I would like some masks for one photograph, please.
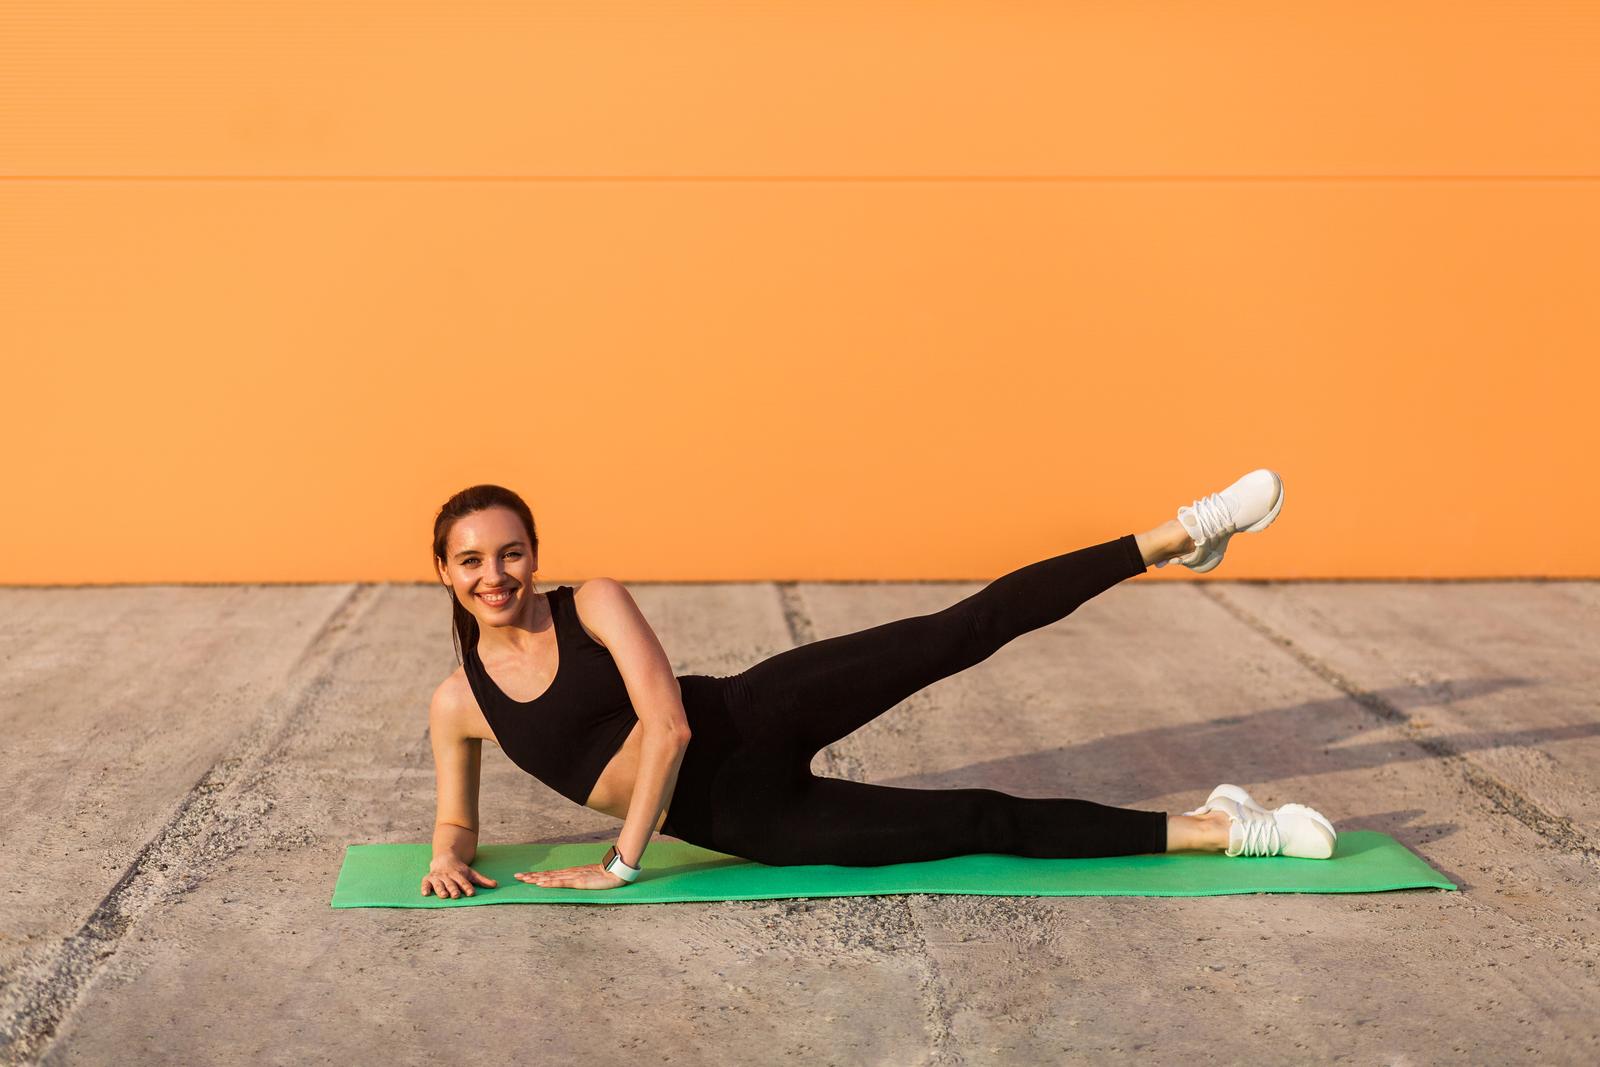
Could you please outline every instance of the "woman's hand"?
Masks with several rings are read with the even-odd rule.
[[[430,873],[422,880],[421,893],[425,896],[431,891],[441,898],[447,895],[455,899],[463,894],[473,896],[472,883],[496,888],[496,881],[476,871],[454,854],[446,854],[435,858],[430,865]]]
[[[541,886],[583,889],[609,889],[628,884],[625,880],[604,870],[599,863],[563,869],[544,871],[518,872],[513,876],[524,882]]]

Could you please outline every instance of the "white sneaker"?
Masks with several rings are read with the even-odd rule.
[[[1250,472],[1219,493],[1212,493],[1178,509],[1177,518],[1196,545],[1187,555],[1158,561],[1157,569],[1174,561],[1198,573],[1209,571],[1221,562],[1230,538],[1235,532],[1259,532],[1271,524],[1280,512],[1283,501],[1283,489],[1281,477],[1271,469],[1262,468]]]
[[[1208,803],[1213,808],[1227,812],[1230,817],[1228,856],[1278,856],[1313,859],[1331,859],[1336,847],[1336,836],[1327,820],[1318,813],[1302,805],[1285,805],[1270,813],[1244,806],[1230,797],[1218,796]]]
[[[1226,798],[1236,802],[1242,807],[1266,814],[1269,810],[1254,800],[1246,790],[1236,785],[1223,783],[1217,786],[1208,797],[1206,802],[1197,808],[1181,814],[1188,816],[1203,815],[1213,810],[1227,810],[1213,802],[1220,798]],[[1289,811],[1306,814],[1322,823],[1333,837],[1336,845],[1337,833],[1331,821],[1314,809],[1297,803],[1288,803],[1272,810],[1273,813]]]

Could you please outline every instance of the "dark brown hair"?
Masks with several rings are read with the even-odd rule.
[[[442,505],[435,519],[433,539],[433,554],[437,562],[447,562],[448,538],[456,521],[465,516],[494,507],[505,507],[520,517],[526,529],[531,557],[537,553],[538,541],[535,524],[530,509],[520,496],[512,490],[493,484],[479,484],[457,492]],[[452,606],[452,628],[458,662],[464,662],[464,650],[478,639],[478,625],[476,619],[459,600],[452,587],[445,587]]]

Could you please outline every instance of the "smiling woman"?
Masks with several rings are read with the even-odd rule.
[[[1186,507],[1165,524],[1023,566],[942,610],[817,641],[769,657],[734,676],[674,675],[660,642],[623,585],[606,577],[540,594],[532,589],[539,545],[532,515],[520,496],[498,485],[473,486],[448,500],[435,520],[433,554],[441,582],[450,594],[460,668],[436,690],[430,712],[439,799],[434,862],[421,891],[457,896],[494,883],[469,867],[476,850],[479,741],[492,739],[522,768],[567,798],[625,820],[616,843],[600,863],[557,871],[516,873],[537,885],[601,889],[636,879],[651,833],[659,829],[689,842],[767,864],[880,865],[986,852],[1042,857],[1090,857],[1196,849],[1239,855],[1329,858],[1337,841],[1332,823],[1311,808],[1289,803],[1269,813],[1235,785],[1219,785],[1198,809],[1178,815],[1061,797],[1025,798],[991,789],[905,789],[817,776],[809,770],[815,754],[933,683],[979,663],[1016,637],[1060,620],[1098,593],[1169,560],[1203,572],[1218,566],[1233,534],[1263,530],[1275,520],[1283,501],[1281,478],[1263,467]]]
[[[568,799],[625,820],[610,864],[516,876],[549,884],[607,888],[632,880],[651,834],[660,828],[689,738],[683,691],[696,689],[694,680],[675,678],[664,650],[622,584],[603,578],[541,594],[534,589],[538,544],[533,516],[519,496],[503,487],[483,484],[454,495],[439,512],[434,529],[434,562],[450,597],[460,668],[436,690],[430,716],[439,792],[434,864],[422,892],[471,892],[472,883],[488,884],[470,868],[477,837],[478,752],[484,739],[499,745],[513,762]]]

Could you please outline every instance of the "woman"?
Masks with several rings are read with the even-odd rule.
[[[1161,526],[1024,566],[945,609],[786,649],[733,676],[674,675],[660,643],[623,585],[605,577],[536,594],[538,534],[526,503],[507,488],[480,484],[450,498],[435,519],[433,553],[439,578],[450,595],[461,666],[435,691],[429,712],[438,788],[435,858],[421,892],[456,897],[498,883],[471,868],[477,847],[480,742],[497,743],[514,762],[566,797],[625,822],[602,862],[560,870],[515,873],[518,880],[542,886],[605,890],[635,880],[652,831],[767,864],[878,865],[984,852],[1043,857],[1088,857],[1186,850],[1225,851],[1227,855],[1329,858],[1337,841],[1332,823],[1311,808],[1290,803],[1268,812],[1237,786],[1219,785],[1201,806],[1183,814],[1112,807],[1081,799],[1017,797],[991,789],[906,789],[817,776],[808,769],[814,754],[934,682],[979,663],[1012,639],[1061,619],[1094,595],[1148,569],[1175,561],[1199,573],[1218,566],[1233,533],[1262,531],[1278,516],[1283,496],[1279,475],[1262,468],[1187,506]]]

